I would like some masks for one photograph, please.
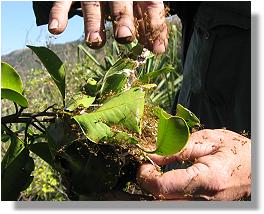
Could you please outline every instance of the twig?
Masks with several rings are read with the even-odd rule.
[[[16,103],[14,102],[13,102],[15,107],[16,113],[17,116],[18,114],[18,107]]]
[[[43,133],[46,133],[46,131],[34,123],[31,123],[32,127],[33,126],[38,130]]]

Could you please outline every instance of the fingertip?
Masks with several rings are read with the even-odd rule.
[[[116,29],[115,38],[119,43],[124,44],[131,43],[135,38],[135,36],[133,34],[131,29],[127,26],[120,26]]]
[[[137,172],[137,180],[139,184],[143,184],[147,182],[150,177],[151,174],[155,172],[158,173],[159,173],[156,169],[154,165],[148,163],[144,163],[140,165]]]
[[[63,32],[63,30],[60,30],[59,27],[59,21],[57,19],[53,18],[48,25],[48,29],[50,33],[55,34],[59,34]]]
[[[165,53],[166,49],[165,44],[162,42],[157,41],[157,43],[156,41],[153,45],[153,53],[156,54],[161,54]]]
[[[105,44],[106,40],[104,35],[99,33],[100,32],[91,32],[87,34],[85,41],[87,46],[93,49],[98,49],[102,48]]]
[[[70,9],[72,2],[73,1],[55,1],[49,15],[49,19],[48,28],[49,32],[53,34],[58,34],[62,33],[65,29],[67,25],[68,19],[68,13]]]

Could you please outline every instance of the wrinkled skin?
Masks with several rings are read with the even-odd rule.
[[[157,54],[165,52],[168,41],[168,32],[165,20],[164,6],[162,1],[135,2],[131,1],[118,1],[108,2],[111,11],[107,11],[106,2],[92,1],[82,1],[81,3],[84,21],[85,40],[88,46],[95,49],[100,48],[105,44],[106,40],[105,28],[104,24],[106,16],[110,15],[113,21],[114,31],[114,35],[117,41],[121,43],[130,43],[138,36],[139,41],[152,51]],[[65,30],[68,20],[68,13],[74,3],[73,1],[56,1],[51,10],[49,18],[49,23],[48,27],[50,32],[54,34],[60,34]]]
[[[154,165],[148,163],[142,164],[138,170],[138,181],[145,190],[151,193],[158,199],[168,199],[175,200],[179,199],[196,200],[237,200],[243,197],[249,196],[251,191],[251,141],[247,138],[231,131],[219,129],[215,130],[205,129],[192,134],[186,148],[178,154],[169,157],[165,157],[154,155],[150,156],[153,161],[159,165],[163,165],[178,161],[188,160],[195,162],[191,166],[185,169],[178,169],[169,171],[165,173],[161,173]]]

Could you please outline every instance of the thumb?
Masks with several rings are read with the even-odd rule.
[[[142,164],[139,168],[137,174],[137,180],[140,185],[144,190],[153,194],[156,198],[163,199],[185,199],[194,196],[190,194],[192,194],[199,188],[203,186],[205,181],[204,177],[208,176],[208,167],[204,164],[200,163],[196,163],[186,169],[182,169],[172,170],[165,173],[162,173],[156,169],[154,165],[148,164]]]

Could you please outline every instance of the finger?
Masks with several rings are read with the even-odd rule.
[[[144,20],[145,30],[146,35],[148,42],[148,48],[152,51],[157,54],[164,53],[168,44],[168,31],[166,23],[164,5],[162,1],[146,1],[144,2],[140,2]]]
[[[196,163],[186,169],[182,169],[172,170],[162,174],[161,172],[157,171],[155,167],[151,164],[144,164],[139,167],[137,177],[138,181],[142,188],[151,193],[157,198],[162,199],[182,199],[186,198],[195,197],[194,193],[200,188],[203,187],[205,179],[209,171],[207,165],[200,163]]]
[[[156,164],[161,165],[166,165],[170,163],[172,163],[176,161],[192,161],[196,159],[197,158],[212,154],[219,149],[219,148],[223,142],[224,136],[220,133],[215,130],[203,129],[205,130],[198,131],[191,134],[189,141],[186,147],[180,152],[176,154],[171,156],[149,155],[149,156]]]
[[[143,12],[141,8],[141,4],[143,3],[138,2],[134,2],[133,9],[134,14],[135,18],[135,24],[136,36],[139,42],[140,43],[146,47],[148,47],[148,41],[146,35],[145,29],[145,25],[143,17]]]
[[[94,2],[90,1],[83,1],[81,3],[83,14],[84,19],[85,39],[87,45],[92,48],[96,49],[100,48],[105,44],[106,38],[105,32],[104,19],[103,2],[95,1]]]
[[[115,1],[110,3],[110,6],[112,15],[114,30],[114,34],[116,39],[119,43],[123,43],[123,44],[132,42],[135,38],[135,28],[134,23],[133,6],[133,2],[131,1]]]
[[[55,1],[50,12],[49,19],[48,29],[50,33],[54,34],[58,34],[62,33],[65,29],[67,25],[68,19],[68,13],[72,4],[72,1]]]

